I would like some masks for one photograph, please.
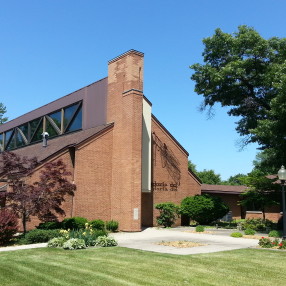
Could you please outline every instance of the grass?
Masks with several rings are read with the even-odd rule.
[[[49,285],[95,285],[99,286],[120,285],[150,285],[163,286],[176,285],[194,285],[198,286],[209,285],[262,285],[266,286],[281,285],[285,284],[286,276],[286,252],[257,249],[247,249],[206,254],[182,256],[147,252],[118,247],[113,248],[105,248],[70,251],[49,248],[22,250],[6,252],[0,252],[0,285],[26,286]]]

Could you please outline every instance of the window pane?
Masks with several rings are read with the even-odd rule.
[[[3,135],[4,134],[0,133],[0,151],[4,150],[3,149]]]
[[[13,130],[12,130],[5,132],[5,143],[4,141],[6,147],[6,145],[7,145],[10,139],[13,132]]]
[[[73,105],[64,109],[64,129],[66,128],[73,116],[78,106],[78,104],[74,105]]]
[[[24,140],[20,133],[18,132],[17,131],[16,140],[16,147],[26,146],[24,145],[26,145]]]
[[[50,133],[49,134],[49,138],[50,137],[58,136],[58,134],[54,129],[51,123],[47,120],[46,123],[46,132]]]
[[[30,122],[31,133],[30,136],[32,136],[36,129],[41,119],[39,118]]]
[[[73,120],[69,127],[66,131],[67,132],[69,132],[79,130],[82,128],[82,108],[80,108],[80,109]]]
[[[42,124],[41,124],[35,133],[31,141],[32,142],[34,142],[42,140],[43,127]]]
[[[24,124],[24,125],[18,127],[23,133],[25,136],[27,140],[28,138],[28,124]]]
[[[15,143],[15,139],[16,137],[15,132],[11,131],[9,131],[6,133],[11,132],[12,136],[11,135],[8,137],[11,138],[9,142],[9,139],[7,141],[5,140],[6,143],[4,144],[6,145],[5,149],[7,150],[11,150],[16,148]]]
[[[58,126],[59,129],[61,129],[61,111],[59,111],[48,115],[49,117],[53,119],[54,123]]]

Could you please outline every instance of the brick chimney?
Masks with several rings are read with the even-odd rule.
[[[115,220],[119,220],[120,225],[120,229],[127,231],[141,231],[141,190],[142,186],[141,179],[142,157],[141,159],[142,149],[142,124],[143,102],[143,60],[144,54],[135,50],[131,50],[109,61],[108,66],[108,86],[107,109],[107,122],[114,122],[113,137],[113,151],[112,183],[111,198],[111,218]]]

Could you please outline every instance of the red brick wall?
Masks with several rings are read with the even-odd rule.
[[[140,216],[141,210],[141,163],[142,141],[142,115],[143,93],[141,92],[143,84],[143,54],[131,51],[109,62],[108,81],[107,122],[114,122],[113,137],[113,147],[111,189],[111,218],[119,221],[120,229],[126,231],[132,231],[141,230],[141,220]],[[138,219],[134,219],[133,214],[137,208],[139,216]]]
[[[146,211],[145,221],[149,221],[148,214],[151,210],[151,206],[153,209],[153,224],[156,225],[156,217],[159,213],[154,208],[154,204],[165,202],[172,202],[179,205],[185,197],[200,194],[201,187],[197,179],[188,172],[188,154],[179,146],[162,126],[153,117],[152,122],[153,143],[152,158],[152,171],[153,193],[153,201],[151,202],[151,194],[143,194],[144,202],[149,201],[148,208]],[[180,219],[177,219],[176,225],[180,225]],[[163,187],[157,184],[166,184]]]
[[[106,221],[111,219],[111,214],[110,195],[112,176],[112,147],[113,131],[109,130],[98,137],[83,144],[76,149],[75,160],[75,175],[74,180],[77,187],[74,199],[72,216],[81,216],[90,220],[99,219]]]

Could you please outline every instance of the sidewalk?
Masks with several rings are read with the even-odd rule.
[[[174,254],[184,255],[216,252],[230,250],[254,247],[258,246],[258,239],[235,238],[228,236],[235,230],[223,231],[219,234],[220,230],[216,231],[212,234],[190,232],[190,228],[183,228],[163,229],[152,227],[154,228],[148,228],[141,232],[131,233],[124,233],[124,232],[109,234],[118,241],[118,245],[124,247],[154,252]],[[177,240],[184,241],[184,240],[204,244],[206,245],[189,248],[180,248],[169,246],[157,245],[162,241],[166,242],[171,241],[179,241]]]
[[[124,247],[147,251],[151,251],[161,253],[184,255],[216,252],[236,249],[256,247],[258,244],[258,240],[254,239],[236,238],[230,237],[230,233],[235,230],[210,230],[210,233],[201,233],[191,232],[192,228],[179,228],[165,229],[152,227],[146,229],[141,232],[122,232],[109,234],[117,240],[119,246]],[[200,246],[189,248],[183,248],[160,245],[157,243],[164,242],[175,241],[189,241],[204,244],[204,246]],[[40,243],[37,244],[14,246],[0,248],[0,251],[10,251],[46,247],[48,243]]]

